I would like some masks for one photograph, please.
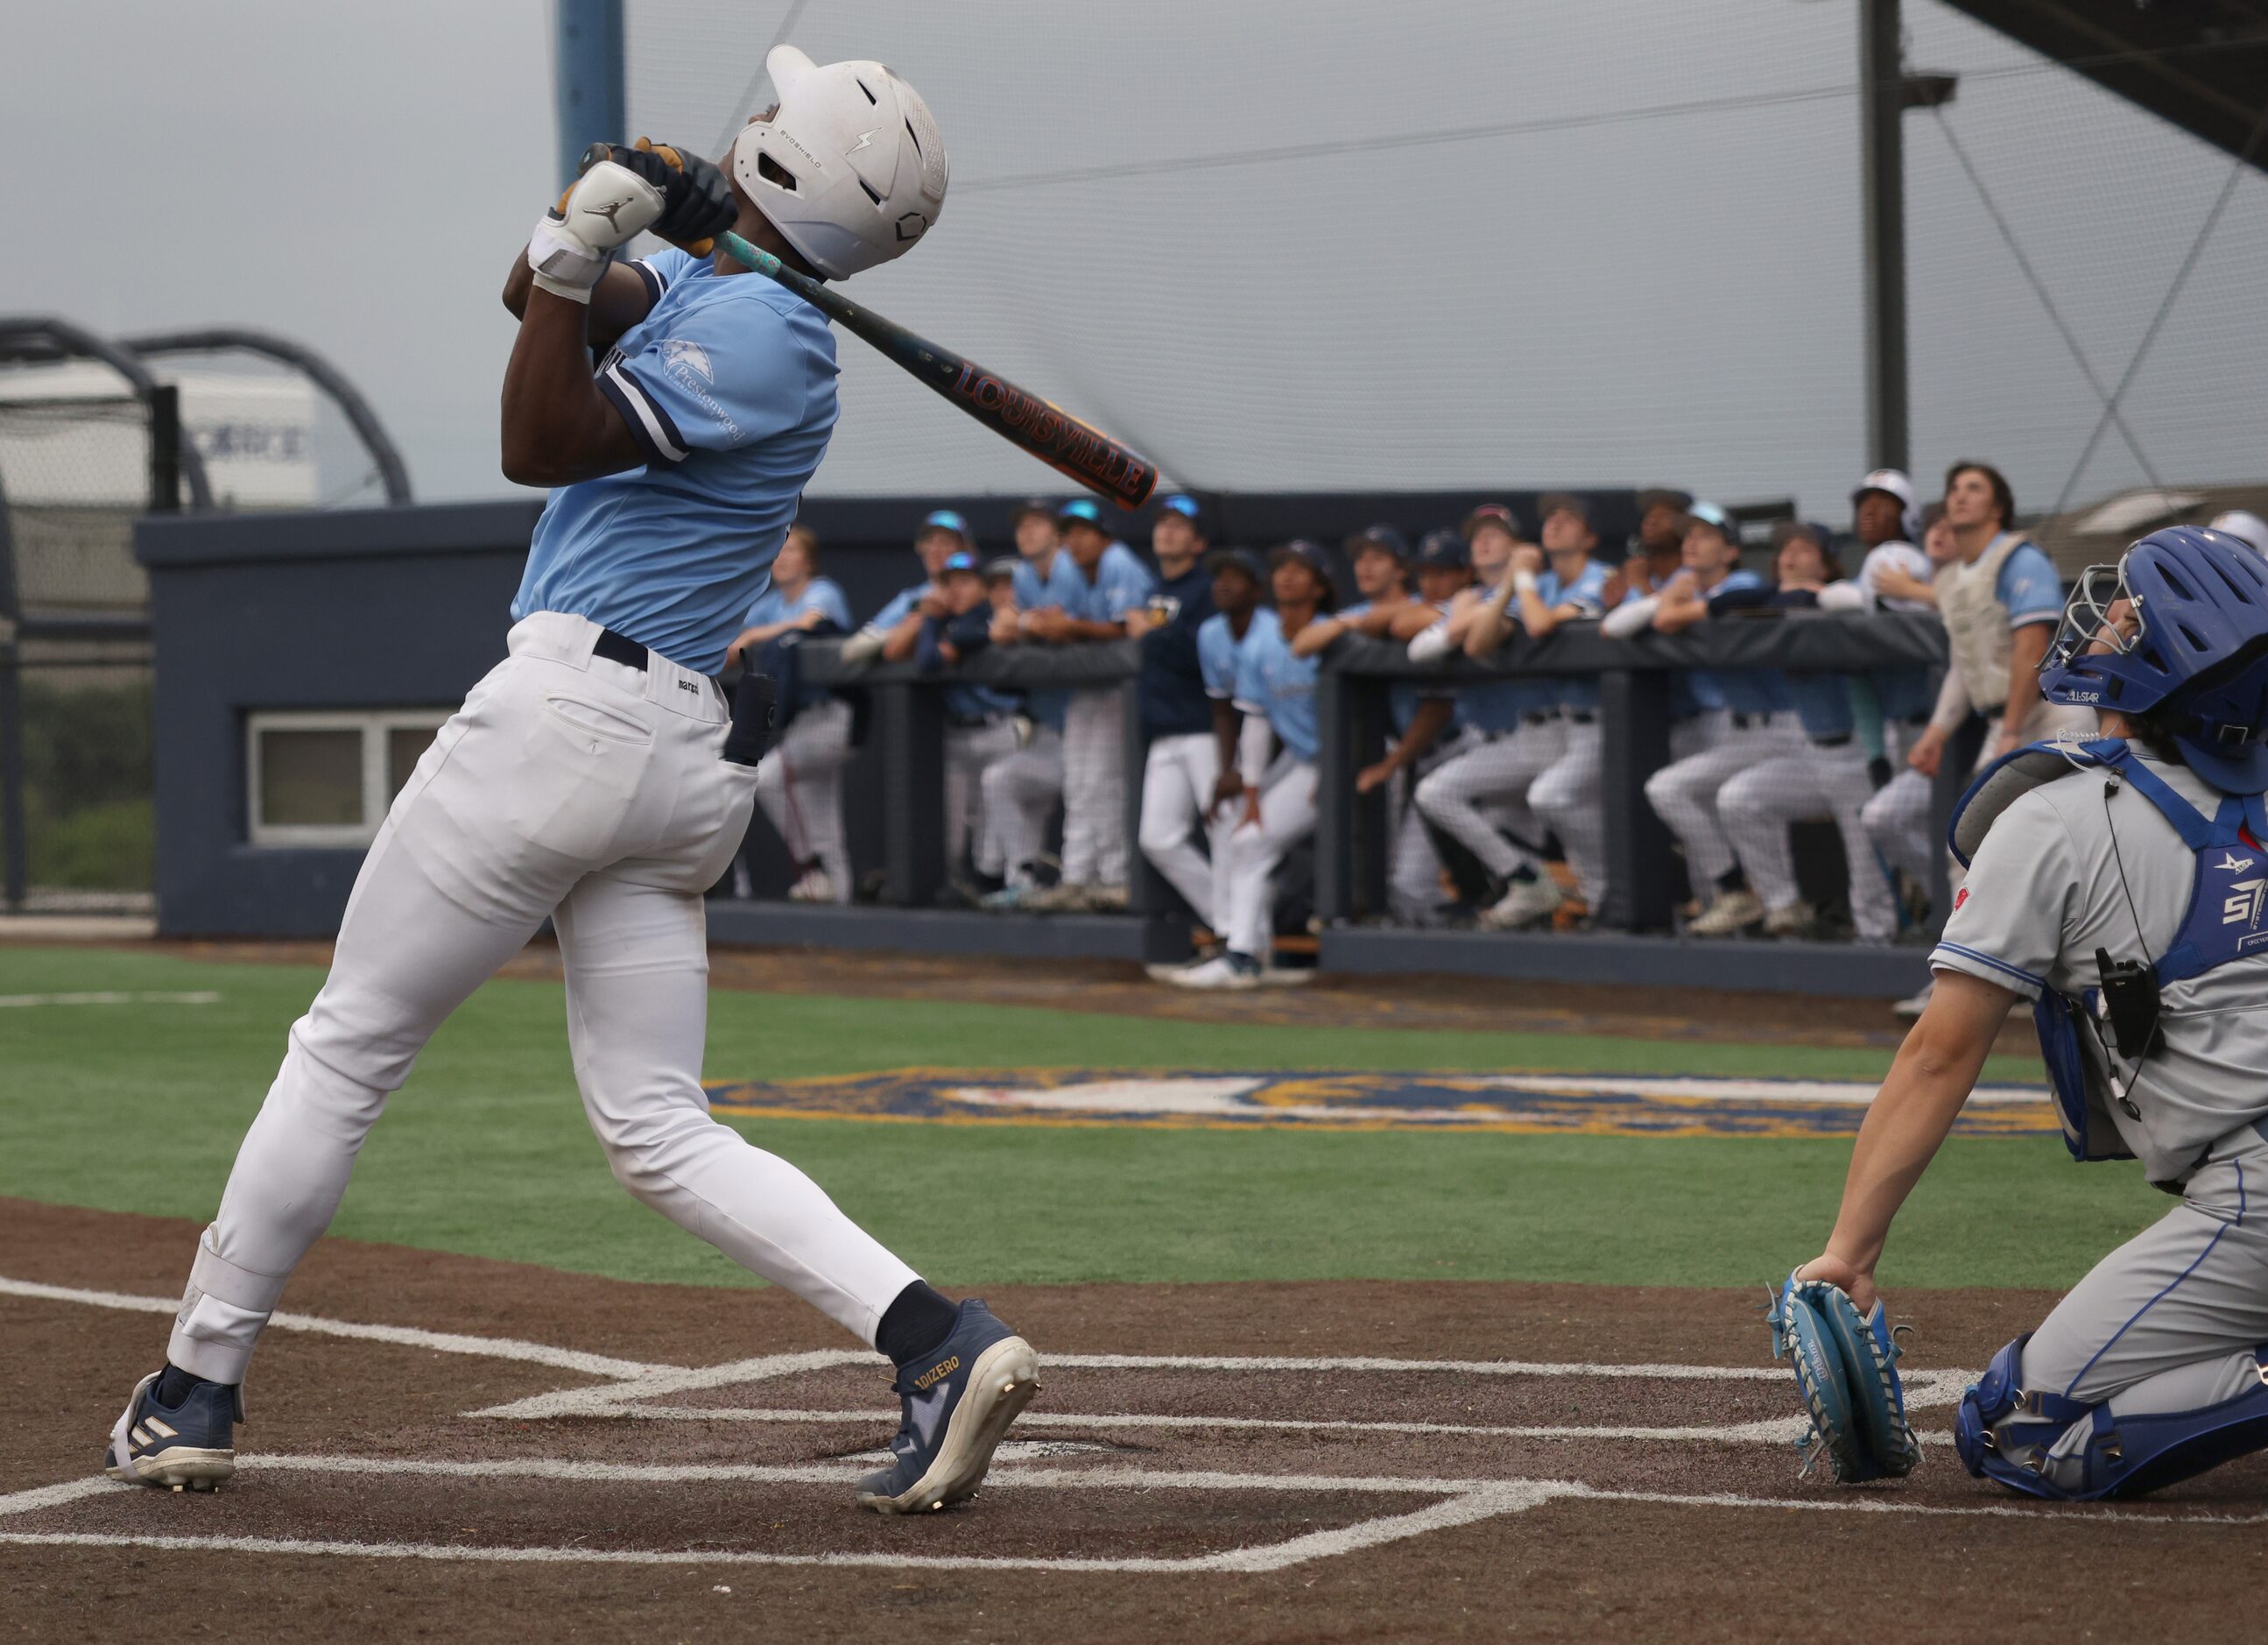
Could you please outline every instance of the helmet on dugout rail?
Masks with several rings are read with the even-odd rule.
[[[2132,545],[2116,564],[2090,566],[2080,578],[2039,671],[2043,692],[2049,701],[2128,714],[2147,713],[2171,735],[2188,764],[2207,781],[2225,793],[2252,793],[2268,790],[2268,564],[2227,534],[2184,525],[2159,531]],[[2131,606],[2131,620],[2114,621],[2112,609],[2123,601]]]
[[[940,134],[924,102],[909,84],[880,62],[856,60],[820,66],[793,46],[781,45],[769,52],[765,64],[780,100],[774,117],[746,125],[733,144],[732,169],[742,189],[802,256],[824,276],[840,279],[901,255],[937,222],[947,188],[947,159]]]

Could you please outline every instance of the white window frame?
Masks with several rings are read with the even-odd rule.
[[[259,711],[247,715],[246,724],[247,818],[249,844],[259,848],[334,848],[366,846],[372,841],[391,804],[387,763],[390,734],[397,730],[437,730],[449,719],[451,710],[394,710]],[[362,822],[351,824],[271,824],[262,816],[262,739],[266,733],[355,731],[360,733]]]

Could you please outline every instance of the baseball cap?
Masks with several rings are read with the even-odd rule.
[[[1737,547],[1742,540],[1738,525],[1726,511],[1718,505],[1705,501],[1693,501],[1685,511],[1690,520],[1714,527],[1730,542]]]
[[[1082,522],[1094,526],[1099,529],[1104,529],[1098,505],[1089,498],[1080,498],[1071,499],[1063,504],[1057,512],[1057,518],[1060,523]]]
[[[961,537],[964,542],[972,541],[973,537],[966,519],[959,512],[949,509],[939,509],[932,512],[924,518],[920,528],[920,535],[937,529],[948,530]]]
[[[1831,546],[1833,537],[1830,529],[1817,522],[1790,519],[1776,521],[1772,527],[1771,542],[1775,549],[1783,546],[1789,541],[1799,537],[1813,542],[1824,549]]]
[[[996,557],[984,564],[982,572],[988,581],[1005,577],[1012,577],[1023,563],[1018,557],[1011,555]]]
[[[1426,533],[1418,547],[1416,558],[1419,569],[1467,570],[1470,564],[1469,546],[1455,528],[1443,527]]]
[[[1204,557],[1204,567],[1209,575],[1218,575],[1223,569],[1233,569],[1242,572],[1257,585],[1264,585],[1267,578],[1266,568],[1257,555],[1248,547],[1228,547],[1213,550]]]
[[[2224,513],[2212,520],[2208,529],[2232,536],[2256,553],[2268,557],[2268,522],[2252,512],[2239,510]]]
[[[1638,513],[1642,516],[1657,506],[1668,508],[1683,513],[1690,509],[1694,500],[1690,493],[1672,488],[1653,487],[1641,489],[1636,494],[1635,501]]]
[[[1179,514],[1195,525],[1202,525],[1202,508],[1196,498],[1185,493],[1174,493],[1160,499],[1160,509]]]
[[[1519,519],[1508,505],[1494,503],[1479,505],[1471,511],[1462,523],[1462,532],[1469,541],[1481,524],[1493,521],[1516,538],[1522,535]]]
[[[1016,505],[1011,515],[1012,526],[1020,522],[1025,517],[1036,514],[1053,521],[1057,516],[1057,506],[1047,498],[1034,497],[1027,498]]]
[[[1903,527],[1910,536],[1918,535],[1921,529],[1918,497],[1910,477],[1904,472],[1893,468],[1880,468],[1867,473],[1852,490],[1851,500],[1854,509],[1864,496],[1870,491],[1880,491],[1895,498],[1900,504]]]
[[[1328,550],[1320,543],[1309,539],[1294,539],[1279,546],[1270,556],[1270,569],[1293,559],[1309,567],[1322,581],[1324,592],[1322,604],[1327,608],[1336,603],[1336,582]]]
[[[1408,562],[1412,552],[1407,540],[1398,529],[1388,523],[1372,524],[1346,539],[1344,547],[1351,557],[1366,547],[1383,549],[1398,561]]]
[[[1572,513],[1587,528],[1593,522],[1591,507],[1587,501],[1574,494],[1566,492],[1544,493],[1538,501],[1538,520],[1548,520],[1553,514],[1562,512]]]
[[[966,572],[974,574],[979,574],[979,564],[975,555],[966,550],[959,550],[947,557],[941,569],[946,573]]]

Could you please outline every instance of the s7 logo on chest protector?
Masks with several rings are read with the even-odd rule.
[[[2224,926],[2242,924],[2250,927],[2257,927],[2264,909],[2264,897],[2268,897],[2268,878],[2256,878],[2251,880],[2232,882],[2224,899],[2222,922]]]

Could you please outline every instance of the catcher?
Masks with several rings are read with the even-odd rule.
[[[2097,712],[2095,740],[2032,744],[1990,765],[1962,799],[1951,843],[1970,871],[1932,959],[1937,987],[1859,1129],[1837,1223],[1824,1253],[1794,1272],[1773,1314],[1776,1349],[1793,1352],[1822,1452],[1841,1479],[1900,1473],[1913,1463],[1874,1274],[1894,1216],[1946,1137],[2011,1006],[2030,1000],[2070,1152],[2080,1162],[2131,1157],[2180,1205],[2100,1262],[2033,1331],[2002,1347],[1960,1404],[1955,1442],[1969,1472],[2036,1497],[2073,1501],[2140,1494],[2268,1446],[2268,565],[2225,533],[2184,527],[2158,532],[2081,578],[2039,671],[2047,699]]]

